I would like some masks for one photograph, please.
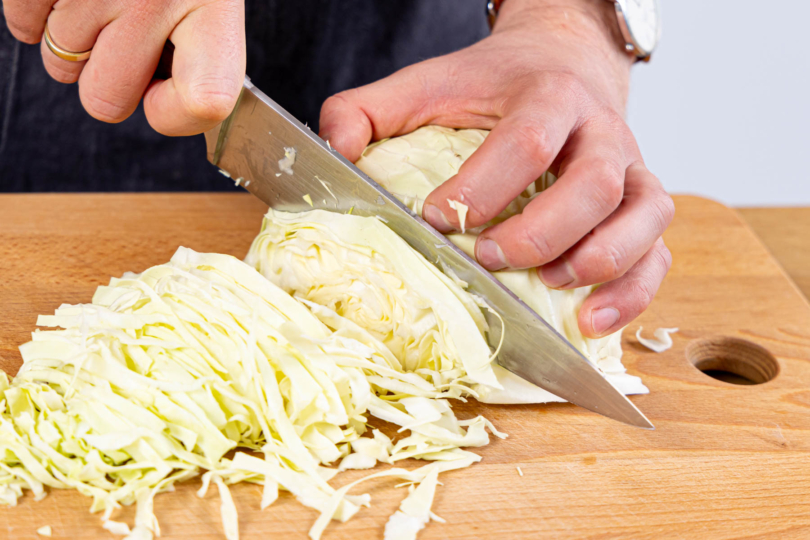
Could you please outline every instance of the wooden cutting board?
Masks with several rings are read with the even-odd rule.
[[[443,475],[433,510],[448,523],[430,523],[420,536],[422,540],[446,538],[810,538],[810,306],[735,212],[710,200],[676,196],[677,217],[665,237],[675,262],[653,305],[624,335],[625,362],[630,372],[641,376],[652,393],[632,398],[657,427],[653,432],[628,427],[567,404],[527,406],[485,406],[474,402],[454,406],[461,418],[483,413],[511,437],[477,450],[485,458],[477,466]],[[95,287],[128,270],[138,271],[168,260],[178,245],[243,256],[259,227],[264,207],[250,196],[217,194],[149,195],[0,195],[0,367],[13,375],[21,364],[17,346],[27,340],[38,314],[51,313],[60,303],[89,302]],[[74,492],[55,490],[40,503],[26,495],[16,508],[0,509],[0,538],[36,538],[35,529],[51,524],[55,538],[112,539],[88,509],[90,500]],[[237,486],[234,491],[243,539],[304,538],[317,514],[286,495],[266,511],[259,511],[260,492],[257,486]],[[165,539],[222,539],[218,497],[213,490],[203,501],[195,496],[198,480],[157,498],[155,507]],[[346,524],[330,523],[325,539],[382,539],[384,524],[406,493],[386,479],[364,485],[374,504]],[[693,366],[692,359],[726,357],[726,369],[749,370],[752,378],[777,376],[765,384],[741,386],[713,379]],[[660,326],[680,328],[673,349],[659,355],[639,346],[633,335],[640,323],[649,332]],[[337,477],[338,484],[365,474],[356,472]],[[118,516],[131,523],[132,508]],[[716,336],[739,338],[742,342],[723,341]]]

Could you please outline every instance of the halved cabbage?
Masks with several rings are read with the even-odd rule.
[[[533,403],[563,400],[493,364],[485,341],[487,326],[475,301],[454,279],[448,279],[377,219],[317,210],[295,214],[269,211],[245,261],[292,295],[330,308],[380,338],[403,365],[437,384],[462,384],[481,401],[492,403]],[[461,165],[483,142],[488,132],[481,130],[459,130],[428,125],[404,136],[379,142],[368,147],[356,165],[418,214],[428,193],[457,173]],[[628,394],[648,392],[639,378],[627,374],[621,362],[621,331],[598,339],[585,338],[578,328],[577,315],[582,303],[595,286],[563,291],[546,288],[534,270],[498,271],[493,274],[592,361],[618,389]],[[535,196],[555,182],[553,175],[545,174],[512,202],[492,223],[519,213]],[[450,234],[448,238],[471,256],[476,236],[485,227],[479,227],[462,234]]]
[[[491,356],[485,337],[487,324],[480,308],[471,296],[377,219],[341,214],[320,210],[292,214],[269,210],[261,231],[254,242],[245,261],[267,278],[294,296],[328,308],[362,328],[384,343],[404,370],[422,374],[434,384],[445,385],[460,379],[495,387],[499,386],[492,371]]]

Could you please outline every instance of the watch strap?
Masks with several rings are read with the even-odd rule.
[[[491,30],[493,29],[497,18],[498,13],[502,4],[504,0],[487,0],[486,5],[486,14],[490,29]]]

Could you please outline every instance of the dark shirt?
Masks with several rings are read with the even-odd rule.
[[[255,84],[302,121],[317,129],[320,106],[331,94],[378,80],[407,65],[463,48],[483,38],[488,32],[482,0],[246,0],[247,73]],[[81,107],[77,85],[64,85],[50,79],[41,62],[39,45],[26,45],[15,41],[6,28],[4,17],[0,24],[0,191],[171,191],[236,189],[205,160],[205,146],[202,136],[173,138],[160,135],[150,128],[140,107],[130,118],[119,124],[106,124],[90,117]]]

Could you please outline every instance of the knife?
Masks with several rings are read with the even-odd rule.
[[[650,421],[576,349],[547,323],[494,277],[427,223],[367,176],[315,134],[262,92],[247,77],[233,112],[222,123],[205,133],[208,160],[254,195],[275,209],[291,212],[309,211],[314,207],[342,213],[350,211],[356,215],[381,217],[390,228],[430,261],[450,270],[469,285],[468,290],[483,297],[504,320],[505,336],[498,360],[501,366],[544,389],[579,406],[630,425],[652,429]],[[489,340],[491,344],[499,343],[502,326],[487,312],[490,324]],[[294,154],[293,166],[281,168],[279,162],[287,155],[287,164]]]

